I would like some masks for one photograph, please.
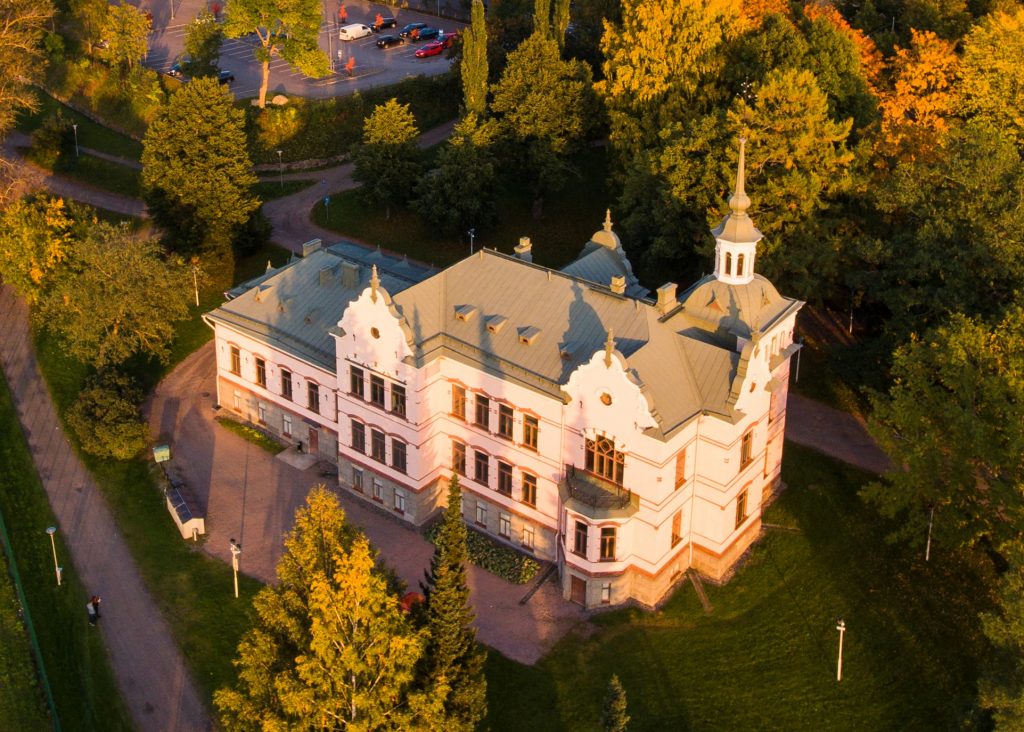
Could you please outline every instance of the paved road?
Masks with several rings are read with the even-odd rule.
[[[0,340],[0,363],[12,390],[15,404],[37,469],[72,557],[74,568],[65,560],[66,571],[77,571],[87,591],[103,597],[103,619],[99,624],[115,675],[138,730],[158,732],[210,730],[213,726],[165,620],[150,596],[103,497],[63,433],[47,388],[39,372],[29,333],[27,306],[8,288],[0,286],[0,322],[4,323],[4,336]]]

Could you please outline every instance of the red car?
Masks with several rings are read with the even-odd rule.
[[[422,47],[415,52],[415,57],[422,58],[438,55],[452,46],[457,38],[457,33],[446,34],[441,38],[431,42]]]

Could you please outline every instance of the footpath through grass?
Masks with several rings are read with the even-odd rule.
[[[88,626],[84,606],[89,599],[74,570],[60,532],[56,533],[57,553],[65,568],[62,586],[56,587],[51,546],[44,529],[56,523],[25,442],[6,381],[0,372],[0,509],[5,516],[12,547],[63,730],[127,730],[132,728],[98,632]],[[0,730],[49,729],[48,717],[42,706],[42,696],[35,683],[34,666],[26,654],[28,649],[20,622],[15,615],[16,630],[10,626],[14,609],[5,574],[0,589]]]
[[[605,687],[612,674],[618,674],[627,692],[632,732],[647,730],[933,730],[958,728],[974,707],[979,664],[987,649],[976,615],[990,606],[979,575],[986,567],[968,567],[939,554],[927,565],[920,553],[884,543],[885,525],[855,494],[867,476],[811,451],[787,443],[783,475],[790,488],[769,510],[765,521],[797,529],[769,530],[731,582],[721,587],[705,586],[714,612],[707,617],[689,584],[682,584],[660,613],[624,610],[594,618],[599,631],[590,638],[568,636],[535,668],[523,666],[492,653],[488,668],[490,723],[493,730],[597,730]],[[847,621],[843,682],[836,683],[837,616]]]

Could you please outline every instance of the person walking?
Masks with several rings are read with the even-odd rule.
[[[99,596],[93,595],[87,605],[87,611],[90,625],[95,626],[100,617],[99,606],[100,608],[101,599]]]

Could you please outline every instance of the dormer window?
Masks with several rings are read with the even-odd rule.
[[[465,322],[471,320],[475,315],[477,310],[475,306],[471,305],[463,305],[455,308],[455,315],[456,319]]]

